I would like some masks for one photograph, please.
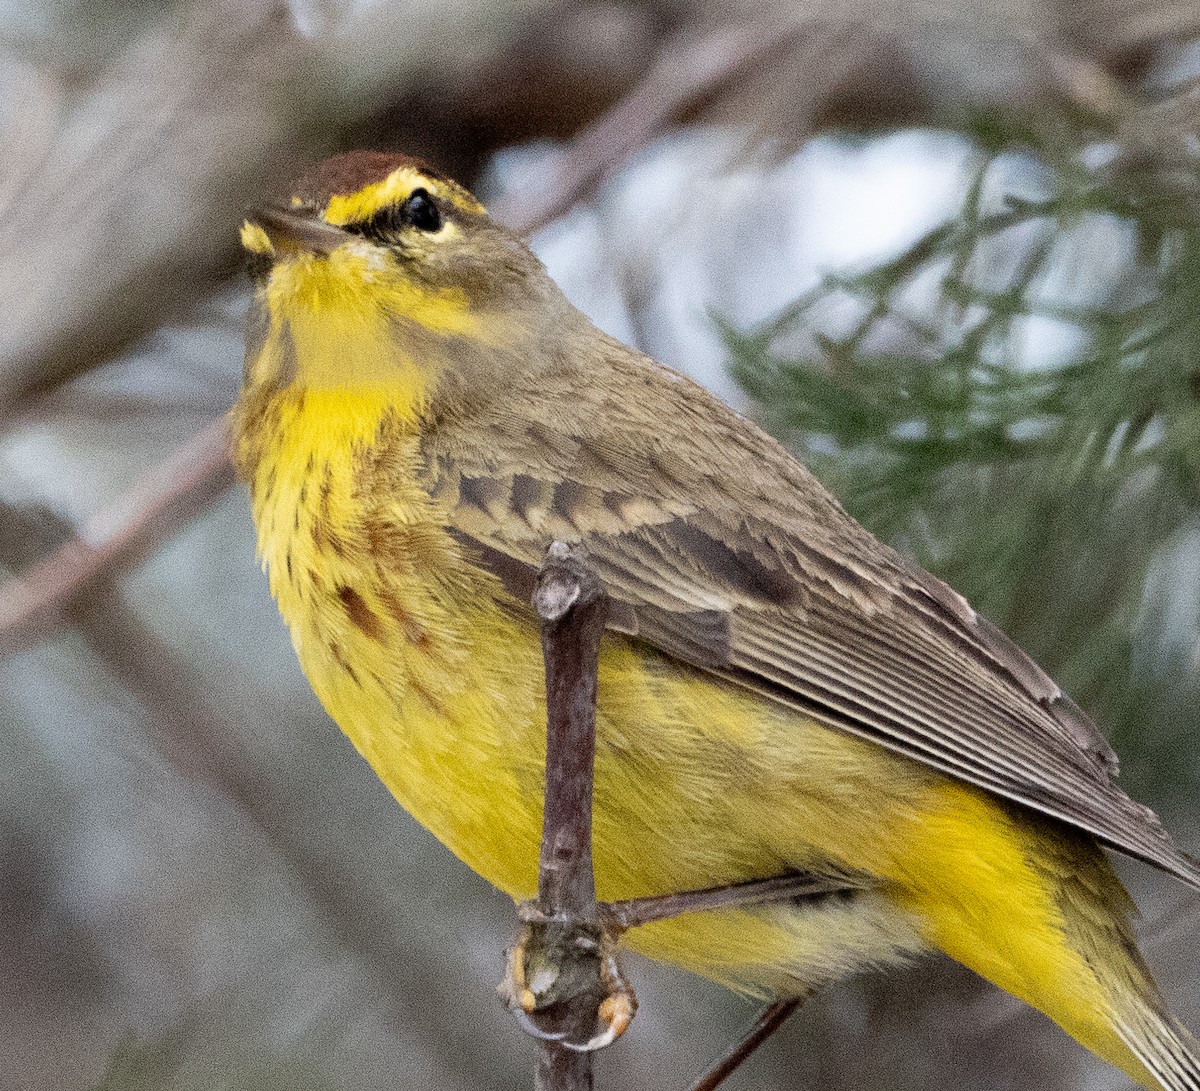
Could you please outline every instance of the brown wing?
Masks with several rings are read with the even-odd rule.
[[[528,588],[550,540],[581,541],[615,603],[614,624],[670,654],[957,777],[1087,830],[1112,847],[1155,864],[1200,888],[1200,870],[1176,849],[1152,812],[1126,796],[1113,782],[1117,759],[1097,728],[1026,655],[951,589],[874,539],[782,447],[702,390],[646,359],[614,353],[601,367],[541,378],[538,389],[430,430],[425,444],[432,489],[451,507],[455,528],[514,589]],[[528,406],[555,404],[553,419],[535,419]]]

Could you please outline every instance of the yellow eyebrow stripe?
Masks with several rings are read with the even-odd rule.
[[[398,206],[418,188],[426,189],[431,195],[446,200],[459,209],[470,214],[482,214],[486,209],[457,185],[433,178],[410,166],[405,166],[397,169],[380,182],[373,183],[351,194],[337,194],[330,198],[324,213],[325,221],[336,226],[343,226],[368,219],[384,208]]]

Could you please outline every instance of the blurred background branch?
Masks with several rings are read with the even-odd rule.
[[[0,516],[0,627],[4,726],[0,738],[0,1085],[17,1087],[324,1088],[527,1086],[530,1056],[489,992],[512,911],[401,813],[310,696],[253,560],[253,534],[241,491],[226,489],[217,418],[237,393],[244,295],[235,238],[242,212],[323,154],[355,146],[398,148],[429,158],[481,191],[497,214],[529,231],[556,279],[607,330],[696,375],[793,444],[866,524],[956,584],[1043,660],[1118,739],[1126,786],[1165,812],[1187,845],[1200,844],[1196,750],[1200,664],[1199,418],[1195,320],[1200,310],[1200,5],[1192,0],[868,0],[780,3],[763,0],[312,0],[154,4],[45,0],[0,12],[0,287]],[[812,1002],[729,1087],[1125,1086],[1034,1016],[950,966],[852,983]],[[705,982],[631,963],[644,1013],[600,1067],[608,1091],[677,1084],[748,1022],[745,1005]],[[1200,1026],[1196,909],[1151,874],[1125,869],[1145,909],[1154,969],[1185,1020]]]

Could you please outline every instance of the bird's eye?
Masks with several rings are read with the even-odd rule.
[[[402,213],[405,221],[420,230],[430,232],[437,232],[442,227],[442,217],[440,211],[426,190],[417,188],[402,205]]]

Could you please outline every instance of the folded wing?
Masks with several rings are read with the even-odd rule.
[[[1116,758],[1098,729],[1040,668],[954,591],[874,539],[847,515],[799,463],[755,426],[658,365],[637,358],[620,364],[648,387],[649,420],[616,396],[627,384],[562,392],[563,415],[551,424],[523,416],[519,394],[502,408],[477,412],[469,429],[448,425],[431,431],[425,447],[431,489],[448,505],[455,530],[524,602],[550,540],[580,541],[614,602],[613,625],[679,659],[959,778],[1086,830],[1114,848],[1152,863],[1200,888],[1200,870],[1175,848],[1154,814],[1115,786]],[[664,411],[675,415],[667,444],[657,423]],[[467,438],[483,434],[490,442],[482,451]]]

